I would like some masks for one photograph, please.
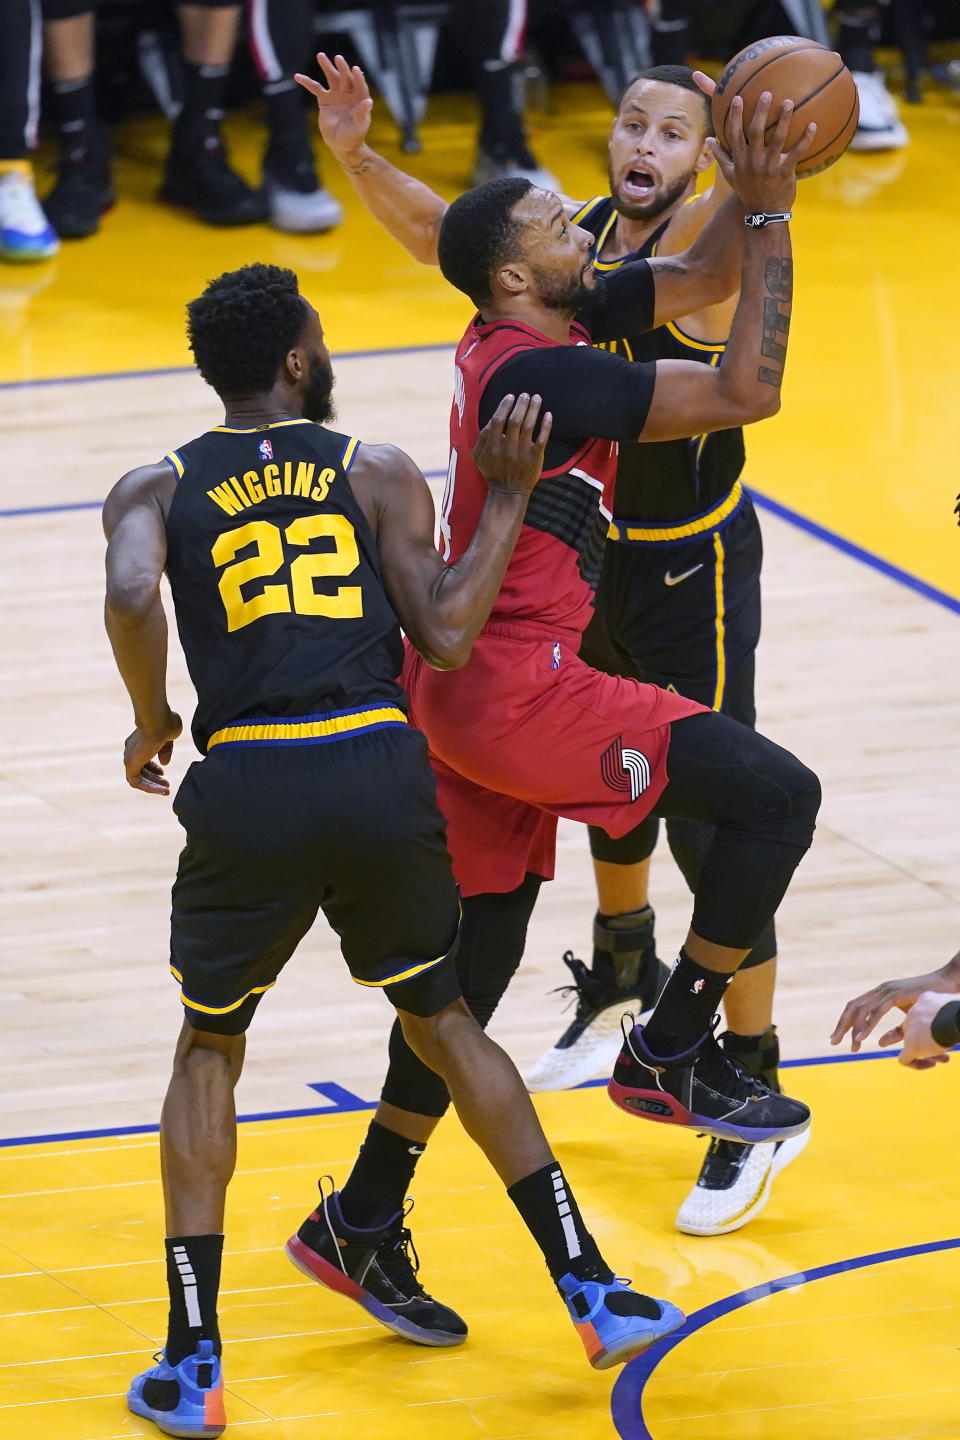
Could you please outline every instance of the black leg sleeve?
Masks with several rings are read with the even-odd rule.
[[[463,900],[457,968],[464,999],[481,1027],[486,1029],[522,958],[529,920],[542,882],[541,877],[529,874],[513,892],[483,894]],[[383,1102],[414,1113],[439,1117],[445,1113],[450,1101],[445,1082],[419,1060],[404,1040],[398,1020],[390,1033],[389,1066],[381,1094]]]
[[[40,82],[41,16],[39,0],[4,0],[0,7],[0,160],[22,160],[35,143],[39,106]]]
[[[614,839],[601,829],[593,826],[588,826],[591,858],[602,862],[627,866],[639,863],[652,855],[656,845],[659,828],[659,819],[654,815],[650,815],[624,836]]]
[[[712,713],[689,717],[672,725],[668,764],[670,780],[654,811],[663,818],[698,821],[715,827],[694,887],[693,929],[705,940],[727,947],[752,950],[761,940],[811,839],[820,802],[818,778],[787,751],[726,716]]]

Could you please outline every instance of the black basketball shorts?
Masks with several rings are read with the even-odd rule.
[[[344,958],[357,983],[382,989],[397,1007],[427,1017],[460,997],[455,965],[460,910],[425,741],[417,730],[403,725],[355,733],[327,744],[220,746],[190,767],[175,798],[175,810],[187,836],[172,894],[171,968],[180,985],[187,1018],[195,1028],[231,1035],[245,1031],[264,992],[270,988],[321,910],[339,937]]]
[[[673,541],[607,542],[593,618],[585,633],[580,653],[585,662],[607,673],[630,677],[676,691],[752,727],[756,718],[754,694],[755,652],[761,629],[760,578],[763,548],[758,521],[750,497],[745,493],[735,512],[719,527]]]

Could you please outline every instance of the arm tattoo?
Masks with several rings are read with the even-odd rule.
[[[357,175],[365,173],[374,168],[371,161],[364,159],[355,164],[344,166],[348,173]]]
[[[793,283],[793,271],[792,260],[773,257],[766,262],[764,274],[765,283],[768,294],[764,299],[761,353],[764,357],[775,362],[777,367],[761,366],[757,373],[757,380],[779,389],[781,385],[786,352],[786,341],[789,333],[790,321],[789,313],[783,313],[779,305],[782,300],[788,307],[792,299]]]
[[[656,273],[664,273],[684,275],[688,273],[688,266],[682,263],[675,262],[665,259],[661,260],[657,258],[652,267]]]

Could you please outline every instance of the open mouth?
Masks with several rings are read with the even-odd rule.
[[[641,168],[629,170],[621,186],[625,198],[637,200],[643,200],[650,197],[657,187],[656,177],[648,170]]]

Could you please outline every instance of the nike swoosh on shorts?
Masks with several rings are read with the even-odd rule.
[[[680,583],[704,567],[702,561],[701,563],[684,572],[674,577],[668,569],[664,577],[664,583],[668,586],[673,586]]]

